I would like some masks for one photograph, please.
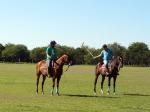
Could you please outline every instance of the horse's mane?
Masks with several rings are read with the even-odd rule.
[[[113,56],[111,60],[112,61],[110,62],[115,61],[123,60],[123,57],[121,56]]]
[[[112,60],[110,61],[109,65],[114,71],[117,67],[118,69],[118,65],[119,67],[121,62],[122,65],[120,66],[123,66],[123,58],[120,56],[113,56]]]

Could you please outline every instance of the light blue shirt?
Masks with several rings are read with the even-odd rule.
[[[100,55],[103,59],[104,60],[111,60],[112,56],[112,50],[108,48],[107,50],[103,50]]]

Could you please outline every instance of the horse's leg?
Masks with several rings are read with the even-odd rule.
[[[108,94],[109,95],[110,95],[110,91],[111,81],[111,76],[109,76],[108,79],[108,92],[107,90]]]
[[[53,83],[52,88],[52,93],[51,91],[52,97],[54,95],[54,91],[55,83],[55,78],[52,78]]]
[[[97,73],[95,74],[94,87],[94,95],[96,95],[96,88],[97,80],[99,76],[99,73]]]
[[[103,94],[104,93],[103,90],[103,86],[105,78],[105,75],[102,75],[101,88],[101,93]]]
[[[117,76],[114,76],[113,79],[113,83],[114,91],[114,95],[116,95],[116,82]]]
[[[43,91],[44,84],[46,77],[47,76],[43,75],[42,88],[42,95],[44,95],[44,89]]]
[[[57,83],[56,92],[59,97],[59,86],[60,78],[62,77],[58,77],[57,79]]]
[[[37,74],[37,78],[36,85],[37,89],[36,87],[36,94],[38,94],[38,88],[40,76],[40,74]]]

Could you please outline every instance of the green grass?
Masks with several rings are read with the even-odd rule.
[[[51,96],[50,91],[51,93],[51,86],[52,84],[51,79],[46,79],[45,86],[44,91],[45,89],[45,95],[41,95],[41,81],[40,79],[39,93],[37,96],[35,93],[35,83],[36,79],[35,70],[35,64],[0,64],[0,112],[150,112],[150,68],[134,67],[125,67],[121,70],[120,75],[117,80],[117,94],[118,95],[114,96],[111,90],[111,95],[107,95],[107,81],[105,81],[104,88],[104,95],[102,96],[100,92],[100,84],[101,78],[100,76],[97,85],[97,96],[93,96],[93,88],[94,72],[95,66],[72,66],[68,71],[64,73],[60,82],[60,96]],[[112,85],[111,88],[112,91]]]

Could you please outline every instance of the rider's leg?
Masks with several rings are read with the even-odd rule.
[[[49,65],[50,67],[50,60],[48,59],[46,60],[47,64],[47,68],[49,68],[47,70],[48,74],[47,75],[49,76],[50,69]]]
[[[105,60],[103,61],[106,69],[105,73],[107,77],[109,75],[108,68],[108,62],[109,61]]]
[[[48,66],[48,76],[51,77],[52,75],[52,60],[47,60]]]
[[[51,58],[50,63],[50,76],[54,75],[53,74],[52,71],[53,73],[53,60]]]

